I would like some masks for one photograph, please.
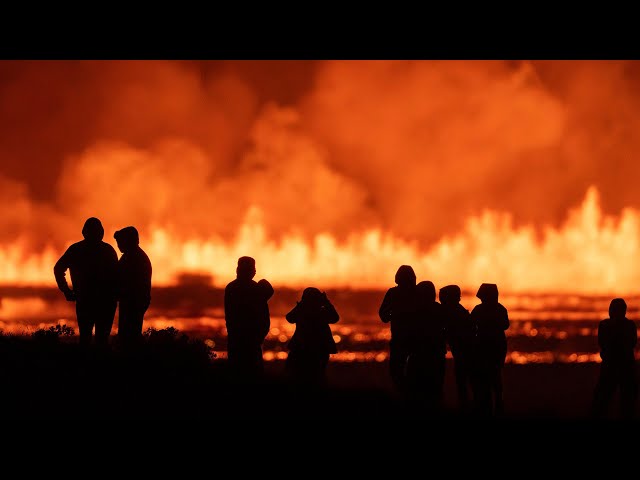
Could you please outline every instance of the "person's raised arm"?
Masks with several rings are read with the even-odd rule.
[[[287,313],[285,317],[288,323],[295,324],[298,322],[302,314],[302,311],[303,307],[301,307],[301,302],[296,302],[296,304],[292,310]]]
[[[340,317],[337,311],[333,305],[328,299],[325,292],[323,292],[324,301],[323,316],[325,321],[330,324],[338,323]]]

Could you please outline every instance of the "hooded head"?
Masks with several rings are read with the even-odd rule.
[[[461,288],[457,285],[448,285],[440,289],[439,294],[439,299],[441,304],[445,305],[449,305],[459,303],[461,299]]]
[[[99,219],[95,217],[91,217],[86,220],[82,230],[82,234],[85,239],[91,241],[97,242],[102,240],[104,236],[104,229]]]
[[[422,281],[417,284],[416,289],[418,293],[418,298],[423,302],[428,303],[432,303],[436,301],[436,292],[434,284],[430,281]]]
[[[483,303],[498,303],[498,289],[496,284],[482,283],[476,295]]]
[[[252,280],[256,273],[255,261],[252,257],[244,256],[238,259],[237,267],[236,272],[238,278]]]
[[[395,282],[398,286],[403,287],[416,286],[416,276],[414,271],[412,267],[408,265],[403,265],[399,267],[399,268],[395,276]]]
[[[114,237],[116,240],[119,250],[123,253],[130,251],[139,245],[139,236],[138,232],[136,228],[132,226],[129,226],[115,232]]]
[[[307,287],[303,292],[301,300],[304,303],[308,305],[313,306],[321,305],[323,299],[322,292],[318,288],[312,287]]]
[[[609,314],[610,318],[615,319],[613,318],[620,319],[626,317],[627,305],[623,298],[616,298],[611,301],[609,308]]]

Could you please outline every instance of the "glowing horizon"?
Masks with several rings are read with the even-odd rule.
[[[52,266],[67,246],[79,240],[83,220],[94,215],[102,220],[109,244],[116,229],[135,224],[153,264],[155,286],[175,284],[183,273],[206,274],[219,287],[234,279],[236,258],[245,254],[256,258],[259,278],[268,278],[275,286],[339,288],[389,288],[399,264],[412,264],[419,278],[474,290],[481,282],[495,282],[503,292],[631,293],[640,291],[640,276],[633,267],[640,263],[640,194],[633,181],[640,173],[635,153],[640,150],[636,126],[640,70],[638,61],[195,61],[54,61],[0,62],[0,182],[5,207],[0,216],[0,285],[53,285]]]
[[[187,273],[211,276],[214,286],[222,287],[234,277],[237,258],[243,255],[253,256],[257,263],[257,278],[268,278],[274,285],[297,288],[312,285],[337,288],[389,288],[397,269],[402,264],[412,265],[419,279],[429,279],[438,285],[455,283],[471,291],[483,282],[497,283],[503,292],[538,292],[602,294],[617,292],[631,293],[640,291],[640,271],[633,266],[640,262],[640,212],[626,208],[617,216],[604,216],[600,208],[596,188],[590,187],[581,205],[568,211],[565,219],[559,227],[526,225],[515,227],[510,213],[485,210],[480,216],[468,218],[463,231],[442,238],[429,248],[422,251],[417,242],[402,240],[378,228],[351,234],[345,242],[339,242],[329,233],[318,234],[308,241],[301,235],[286,235],[278,242],[268,238],[262,223],[260,209],[251,206],[232,243],[212,235],[210,239],[176,240],[160,227],[141,233],[141,246],[150,255],[154,268],[153,284],[157,286],[176,284],[181,274]],[[61,252],[48,245],[40,254],[26,254],[18,242],[0,249],[0,285],[56,286],[51,269]]]

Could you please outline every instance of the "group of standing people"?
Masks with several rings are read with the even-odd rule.
[[[444,385],[447,344],[452,352],[459,405],[465,412],[472,407],[478,414],[500,414],[504,409],[502,375],[507,352],[506,331],[510,325],[507,309],[499,303],[497,284],[483,283],[476,294],[481,301],[470,313],[461,303],[461,289],[455,284],[440,288],[438,303],[434,284],[430,281],[418,282],[412,266],[402,264],[395,276],[396,285],[386,292],[379,310],[379,318],[390,325],[391,333],[389,363],[390,374],[395,387],[409,398],[437,409],[441,406]],[[87,219],[82,230],[83,240],[71,245],[54,265],[54,273],[57,284],[67,300],[75,302],[81,345],[90,345],[95,327],[95,345],[107,346],[112,328],[116,309],[119,302],[118,337],[124,346],[133,346],[141,340],[144,314],[150,306],[152,266],[149,258],[139,245],[139,235],[135,227],[129,226],[115,232],[114,237],[122,254],[119,260],[111,245],[103,241],[104,229],[99,219],[92,217]],[[238,259],[235,279],[225,287],[224,306],[227,332],[229,368],[240,378],[259,378],[263,372],[263,343],[270,330],[270,315],[268,303],[275,290],[265,278],[255,282],[256,267],[254,258],[245,256]],[[338,351],[329,325],[339,322],[339,314],[325,293],[314,287],[307,287],[294,307],[286,315],[286,320],[297,327],[288,344],[287,371],[295,381],[306,384],[323,385],[329,358]],[[630,417],[634,413],[637,394],[635,349],[637,342],[636,324],[626,317],[627,305],[621,297],[611,300],[608,318],[599,323],[598,334],[602,363],[593,401],[593,415],[603,416],[615,391],[619,386],[623,416]],[[67,283],[66,270],[70,272],[72,287]]]
[[[237,277],[226,286],[224,297],[225,320],[227,331],[227,347],[229,367],[234,374],[243,379],[258,379],[263,373],[263,358],[262,345],[270,329],[270,316],[268,302],[275,290],[265,278],[257,282],[253,279],[256,274],[255,260],[250,256],[239,257],[236,271]],[[325,293],[314,287],[305,288],[300,301],[285,315],[288,322],[297,326],[288,344],[287,371],[296,382],[318,384],[323,383],[330,354],[338,353],[329,324],[338,322],[339,315]]]
[[[152,268],[148,255],[139,247],[139,234],[135,227],[129,226],[115,232],[114,237],[122,254],[119,260],[113,246],[103,241],[104,229],[99,218],[92,217],[86,220],[82,230],[83,240],[73,244],[67,249],[54,266],[54,275],[58,286],[68,301],[75,302],[80,341],[82,345],[91,345],[95,326],[95,344],[101,346],[107,346],[112,328],[116,309],[119,303],[118,336],[124,345],[134,345],[141,339],[144,314],[150,305]],[[72,287],[67,283],[66,270],[70,272]]]
[[[507,351],[505,330],[509,328],[508,310],[498,302],[498,290],[496,284],[482,284],[477,295],[483,301],[470,312],[460,304],[461,292],[457,285],[449,285],[440,289],[440,303],[436,301],[436,289],[431,281],[418,282],[411,266],[403,265],[398,270],[395,278],[397,286],[388,290],[379,309],[380,319],[391,326],[389,366],[391,377],[396,387],[411,398],[435,407],[440,405],[444,385],[447,343],[454,357],[457,388],[461,406],[466,409],[470,406],[471,396],[477,410],[484,413],[501,412],[503,408],[502,373]],[[263,374],[262,345],[270,329],[269,300],[275,291],[266,279],[255,282],[256,268],[252,257],[240,257],[237,266],[237,278],[226,286],[224,298],[225,318],[228,336],[228,361],[232,372],[240,378],[256,378]],[[301,299],[284,317],[297,327],[288,344],[287,371],[296,382],[319,384],[324,383],[326,368],[331,354],[338,352],[329,324],[338,323],[340,316],[325,293],[314,287],[304,289]]]
[[[444,385],[447,343],[454,358],[455,375],[460,406],[465,410],[470,407],[470,397],[477,412],[485,414],[499,413],[503,411],[502,372],[507,352],[506,331],[509,327],[508,310],[498,302],[498,290],[495,284],[482,284],[476,294],[482,303],[476,306],[471,313],[460,304],[462,290],[456,285],[449,285],[441,288],[439,293],[440,303],[436,301],[436,290],[432,281],[418,281],[411,266],[403,265],[398,270],[395,277],[396,286],[388,290],[379,309],[379,315],[382,322],[390,324],[391,332],[389,364],[390,374],[396,388],[413,399],[424,401],[432,408],[440,408]]]

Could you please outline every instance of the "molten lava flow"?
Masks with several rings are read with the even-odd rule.
[[[296,236],[288,237],[278,244],[266,238],[259,219],[259,212],[255,209],[241,228],[235,243],[227,245],[218,241],[175,243],[159,229],[153,231],[150,252],[159,268],[158,282],[171,282],[173,272],[182,269],[203,270],[211,273],[221,285],[233,276],[236,258],[249,253],[256,258],[260,274],[281,285],[301,286],[313,284],[337,287],[382,288],[392,285],[395,272],[400,264],[411,264],[420,279],[430,279],[438,285],[456,283],[473,290],[482,282],[498,283],[505,291],[522,292],[542,291],[595,293],[634,292],[640,284],[640,271],[637,267],[640,242],[640,213],[626,208],[617,219],[603,216],[599,207],[597,190],[590,187],[580,208],[570,211],[563,225],[557,229],[547,226],[537,230],[534,226],[514,227],[509,214],[487,211],[480,216],[468,219],[464,230],[451,237],[443,238],[427,251],[420,251],[415,244],[395,238],[392,234],[375,229],[352,235],[346,243],[340,244],[329,234],[316,235],[311,244]]]
[[[154,266],[154,285],[172,284],[184,272],[212,275],[215,285],[222,286],[234,277],[237,258],[248,254],[257,259],[258,277],[266,277],[276,285],[301,287],[313,284],[325,287],[384,288],[391,286],[398,265],[411,264],[419,279],[431,279],[438,286],[454,283],[473,290],[482,282],[497,283],[503,291],[530,292],[624,293],[637,291],[640,279],[640,216],[638,211],[627,208],[617,218],[604,216],[600,210],[597,190],[593,187],[588,190],[580,207],[569,211],[564,223],[557,229],[547,225],[539,229],[531,225],[514,227],[510,214],[486,211],[481,216],[469,218],[463,230],[454,235],[443,238],[427,250],[420,250],[416,243],[396,238],[391,232],[373,229],[351,234],[346,242],[340,243],[329,233],[316,235],[311,242],[298,235],[285,236],[279,243],[267,238],[258,207],[251,208],[234,241],[226,242],[215,236],[205,240],[181,241],[172,237],[160,226],[142,234],[141,246],[148,252]],[[17,243],[0,247],[0,279],[3,284],[54,285],[52,265],[61,253],[48,248],[38,254],[29,254]]]

